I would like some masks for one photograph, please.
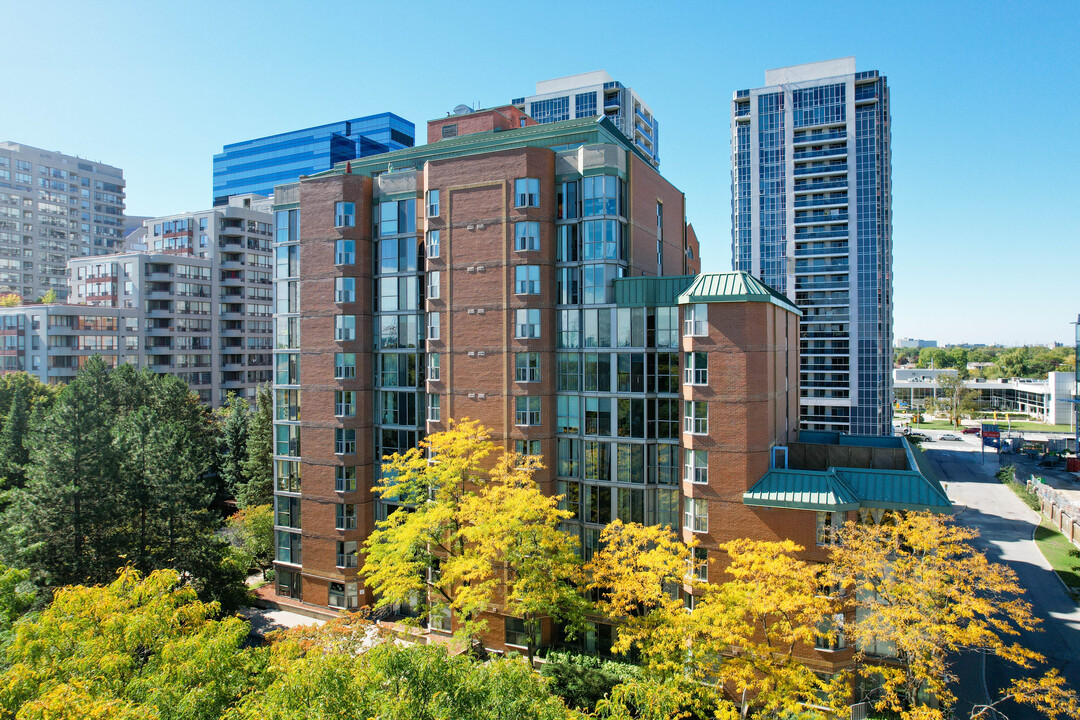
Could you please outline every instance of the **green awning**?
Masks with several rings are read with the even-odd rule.
[[[937,484],[929,481],[918,472],[906,471],[843,468],[833,470],[855,493],[860,499],[860,507],[894,510],[908,510],[950,512],[952,508],[950,501]]]
[[[748,491],[743,494],[743,503],[750,506],[825,511],[837,511],[854,510],[860,507],[859,498],[831,471],[824,472],[803,470],[772,469]]]
[[[750,506],[820,511],[844,511],[862,508],[942,512],[951,512],[952,506],[941,487],[914,471],[832,468],[824,471],[771,469],[749,490],[743,494],[743,504]]]

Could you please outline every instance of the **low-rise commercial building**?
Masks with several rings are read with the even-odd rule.
[[[1073,422],[1073,408],[1072,401],[1076,395],[1076,384],[1073,372],[1050,372],[1046,380],[1025,378],[969,379],[964,381],[965,388],[977,393],[977,407],[983,411],[993,411],[1027,413],[1033,418],[1051,424],[1069,424]],[[956,369],[926,369],[896,368],[893,372],[895,402],[914,408],[925,408],[928,399],[936,399],[940,393],[938,378],[942,375],[956,376]]]
[[[939,345],[936,340],[928,340],[906,337],[907,338],[899,337],[894,340],[894,347],[899,349],[902,348],[914,348],[918,349],[927,348],[935,348]]]

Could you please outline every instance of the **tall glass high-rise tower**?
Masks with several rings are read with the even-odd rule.
[[[767,70],[764,87],[735,91],[732,101],[732,248],[734,269],[749,272],[794,300],[803,312],[800,328],[801,427],[864,434],[892,434],[892,316],[891,141],[889,95],[886,79],[876,71],[856,72],[854,57]]]

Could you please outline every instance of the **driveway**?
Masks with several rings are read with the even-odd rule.
[[[961,441],[933,441],[924,443],[922,448],[937,470],[950,498],[958,508],[957,522],[979,529],[980,537],[975,543],[991,560],[1009,565],[1027,591],[1025,598],[1032,606],[1034,615],[1042,620],[1042,631],[1022,634],[1016,640],[1041,653],[1047,658],[1048,666],[1058,668],[1073,688],[1080,689],[1080,611],[1033,542],[1032,535],[1040,520],[1040,515],[1030,509],[1007,487],[996,480],[994,474],[999,468],[996,454],[989,447],[981,459],[979,439],[965,435]],[[1013,677],[1021,677],[1032,672],[989,657],[976,657],[962,659],[956,666],[960,679],[958,714],[965,718],[972,704],[986,703],[987,692],[994,699]],[[1043,717],[1030,708],[1011,705],[1000,708],[1012,720],[1036,720]]]

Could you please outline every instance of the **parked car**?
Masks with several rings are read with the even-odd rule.
[[[921,433],[914,432],[910,432],[906,434],[907,439],[911,442],[924,442],[929,440],[929,437]]]
[[[977,436],[981,436],[981,430],[977,427],[965,427],[962,432],[964,434],[973,434]]]
[[[943,433],[939,438],[939,440],[944,441],[960,441],[961,439],[960,437],[954,434],[950,433]]]

